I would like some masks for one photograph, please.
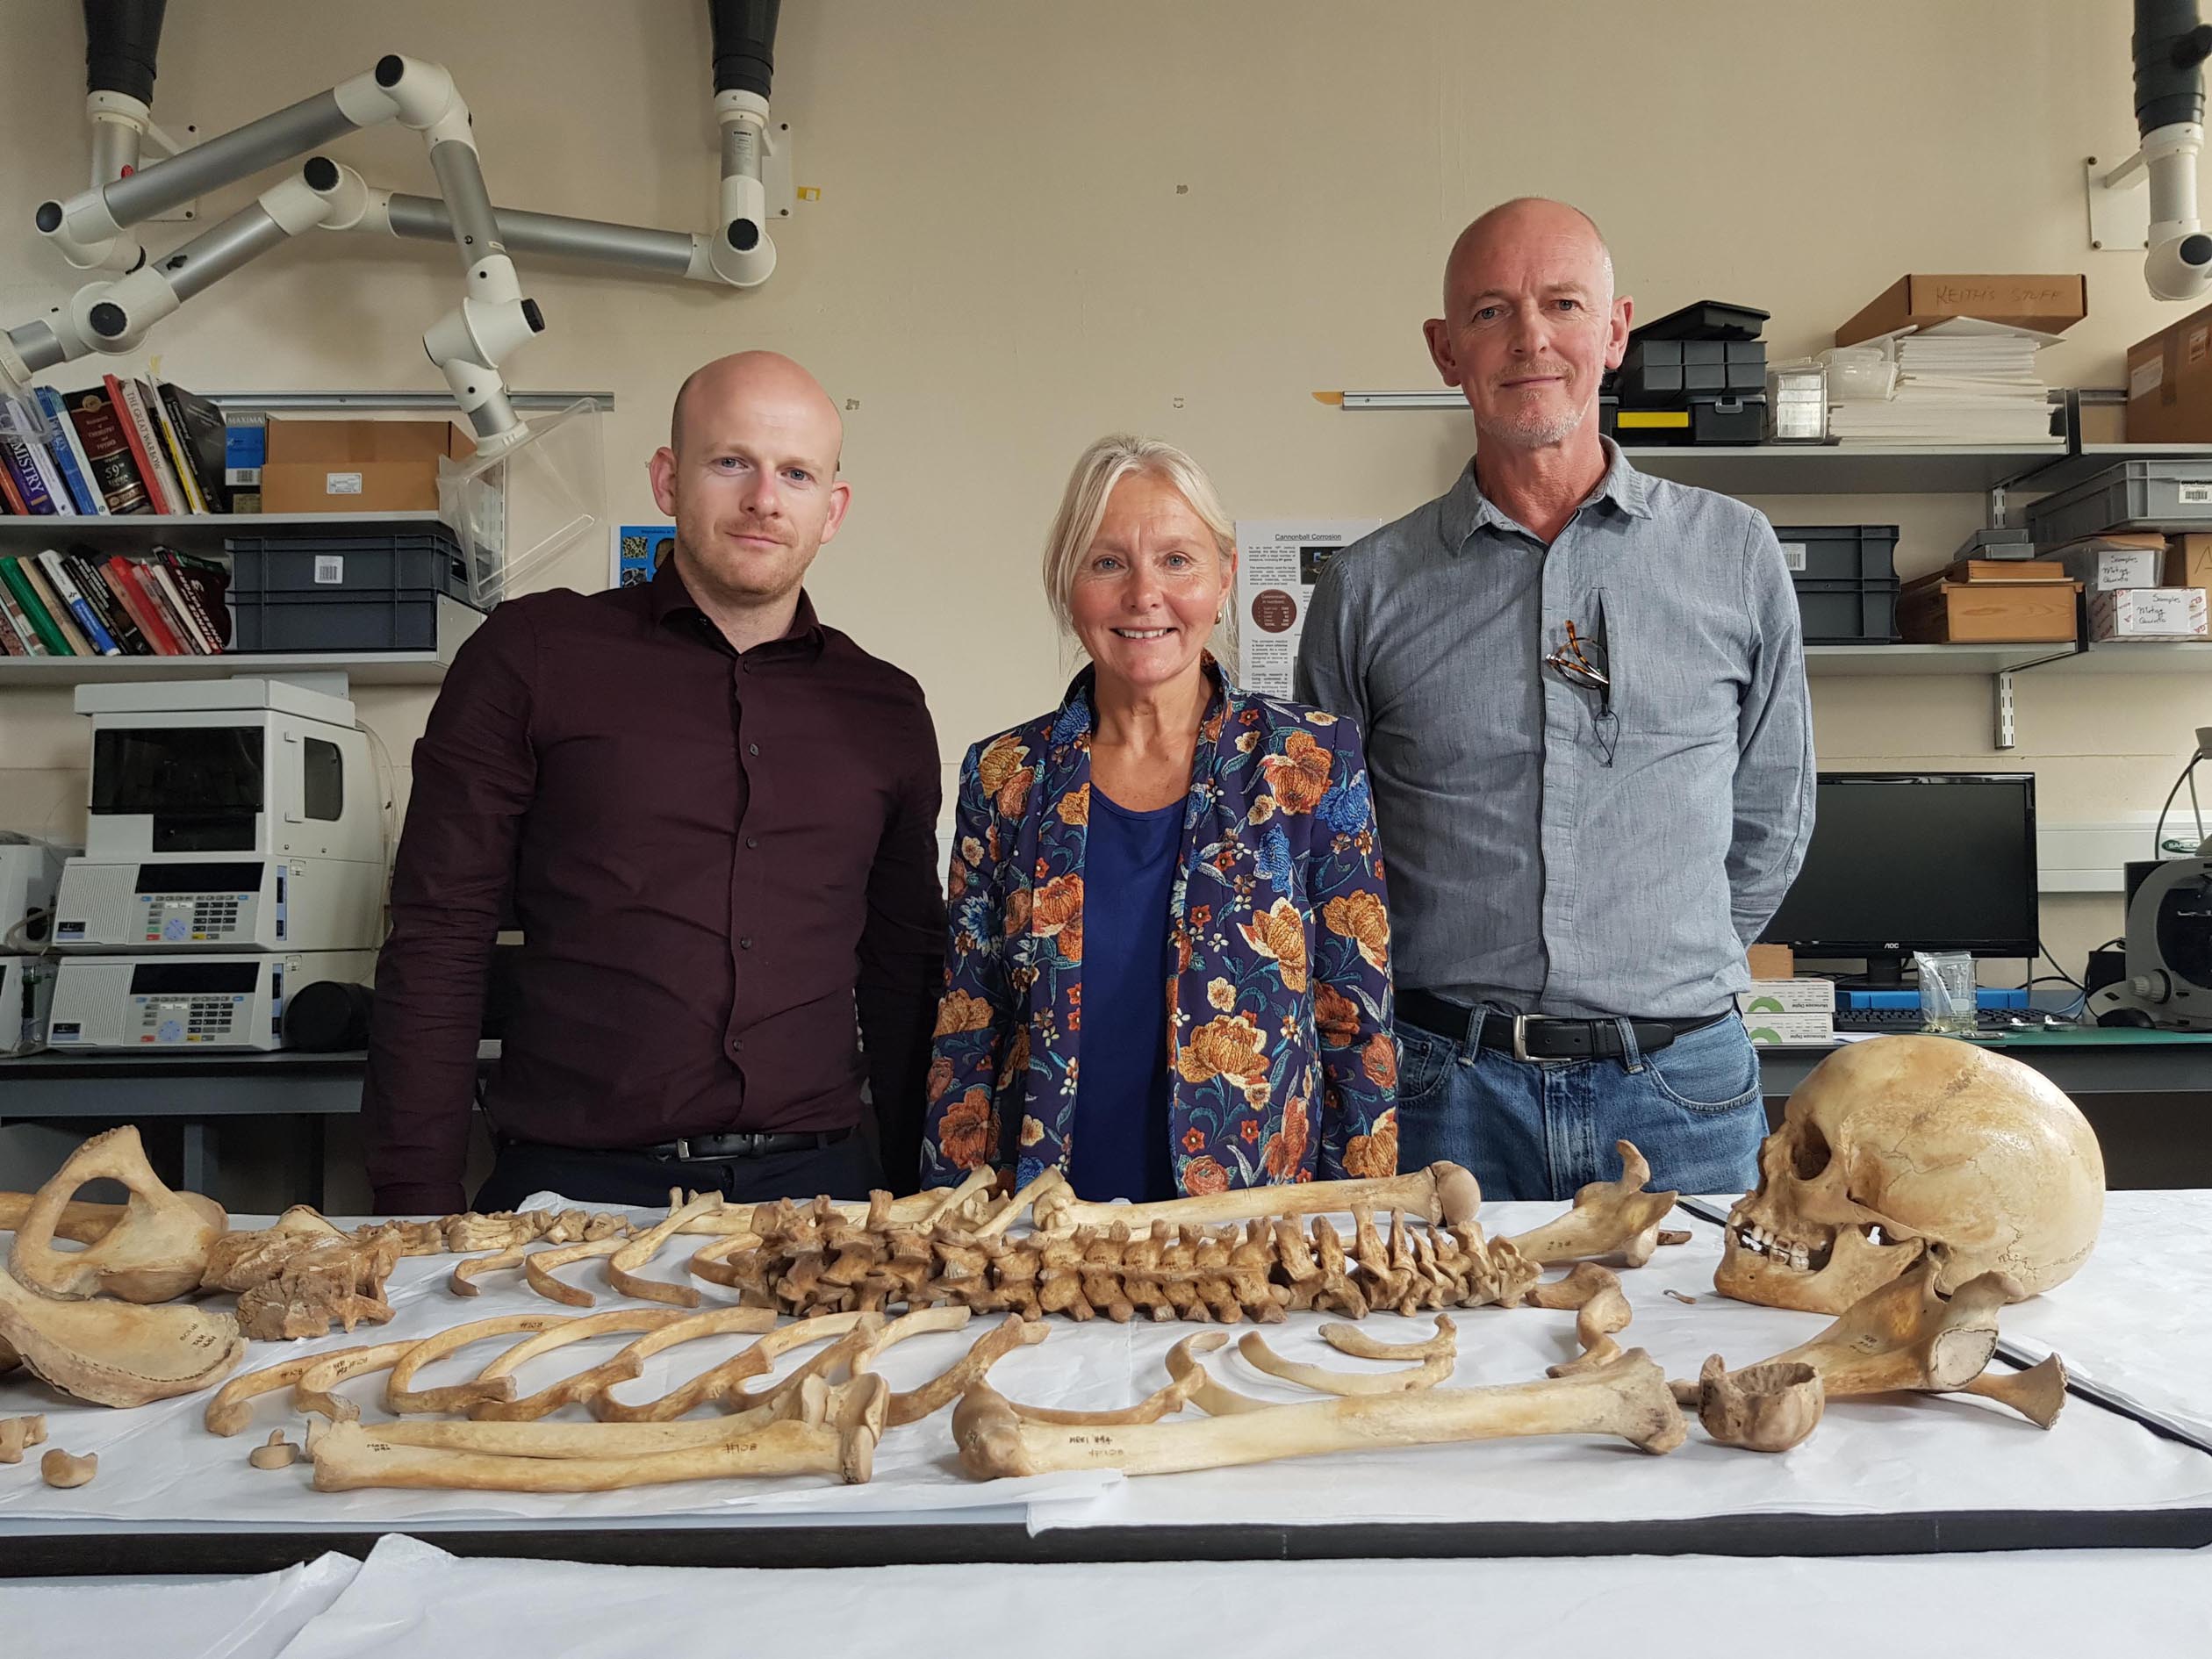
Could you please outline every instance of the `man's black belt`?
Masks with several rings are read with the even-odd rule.
[[[1472,1009],[1425,992],[1408,990],[1397,993],[1395,1004],[1399,1016],[1416,1026],[1460,1045],[1497,1050],[1523,1060],[1578,1060],[1622,1058],[1623,1047],[1618,1023],[1609,1019],[1568,1019],[1503,1014],[1492,1009]],[[1677,1038],[1732,1016],[1726,1012],[1691,1020],[1631,1019],[1629,1023],[1640,1051],[1649,1052],[1663,1049]]]
[[[853,1131],[848,1128],[822,1132],[729,1133],[686,1138],[636,1149],[641,1154],[665,1161],[707,1161],[756,1158],[824,1147],[845,1140]]]

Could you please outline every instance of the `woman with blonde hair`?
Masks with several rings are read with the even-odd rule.
[[[1167,443],[1117,434],[1091,445],[1072,473],[1045,549],[1044,579],[1055,616],[1090,657],[1058,708],[972,747],[963,765],[949,878],[950,950],[930,1077],[923,1174],[931,1183],[988,1164],[1025,1181],[1058,1167],[1084,1198],[1148,1200],[1299,1180],[1394,1174],[1397,1156],[1385,886],[1360,735],[1352,721],[1236,687],[1206,646],[1232,592],[1234,533],[1210,481],[1191,457]]]

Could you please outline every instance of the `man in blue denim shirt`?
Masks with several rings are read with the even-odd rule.
[[[1336,556],[1318,585],[1302,638],[1296,695],[1361,722],[1392,901],[1402,1061],[1398,1091],[1402,1167],[1447,1157],[1471,1167],[1491,1198],[1559,1198],[1620,1170],[1613,1141],[1628,1138],[1650,1158],[1656,1185],[1716,1194],[1751,1186],[1764,1126],[1756,1059],[1731,1002],[1749,980],[1744,956],[1797,873],[1813,827],[1813,753],[1799,614],[1779,546],[1765,517],[1731,499],[1640,474],[1598,429],[1598,381],[1625,352],[1632,301],[1614,294],[1611,258],[1593,223],[1571,206],[1535,199],[1507,202],[1467,227],[1447,262],[1443,316],[1424,325],[1438,371],[1471,406],[1480,452],[1448,492]]]

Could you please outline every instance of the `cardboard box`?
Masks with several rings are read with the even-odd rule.
[[[262,476],[262,512],[269,514],[436,510],[438,462],[442,458],[466,459],[474,454],[473,440],[461,428],[446,421],[270,420]]]
[[[2167,539],[2167,549],[2161,582],[2156,585],[2172,587],[2194,587],[2212,589],[2212,534],[2176,535]]]
[[[2069,576],[2082,582],[2089,593],[2157,586],[2165,560],[2165,537],[2152,535],[2094,537],[2057,549],[2055,557]]]
[[[1756,1045],[1825,1045],[1835,1041],[1832,1014],[1821,1012],[1767,1013],[1744,1016],[1744,1023],[1750,1040]]]
[[[1788,979],[1794,974],[1794,954],[1792,947],[1785,944],[1755,944],[1747,948],[1747,963],[1753,980]]]
[[[1986,582],[1955,583],[1945,578],[1900,595],[1898,625],[1904,642],[1921,643],[2072,643],[2077,637],[2076,599],[2079,585],[2073,581],[2005,584]]]
[[[1835,1004],[1835,986],[1832,980],[1814,978],[1755,980],[1746,991],[1735,995],[1735,1007],[1740,1013],[1749,1016],[1775,1013],[1833,1013]]]
[[[1900,280],[1836,331],[1834,343],[1842,347],[1909,327],[1927,327],[1961,316],[2049,333],[2060,333],[2086,315],[2086,278],[2081,275],[1911,275]]]
[[[2093,594],[2089,607],[2089,636],[2094,642],[2136,639],[2201,639],[2208,636],[2207,592],[2202,588],[2148,587]]]
[[[2212,306],[2208,306],[2129,347],[2126,357],[2127,384],[2126,434],[2128,442],[2212,442]]]

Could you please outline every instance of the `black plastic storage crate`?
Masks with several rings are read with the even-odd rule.
[[[350,534],[275,533],[226,538],[233,571],[228,595],[234,620],[233,651],[370,651],[434,650],[437,642],[437,605],[440,595],[470,603],[466,567],[458,542],[443,526],[409,526],[403,529]]]
[[[1896,643],[1900,637],[1896,626],[1896,607],[1900,585],[1894,578],[1887,579],[1798,581],[1793,584],[1800,611],[1805,644],[1853,644]]]
[[[1746,341],[1758,339],[1770,313],[1763,310],[1726,302],[1702,300],[1638,327],[1632,333],[1632,340],[1689,340]]]
[[[1775,526],[1792,580],[1817,582],[1878,580],[1896,581],[1894,554],[1900,530],[1895,523],[1820,526]]]
[[[1765,390],[1767,361],[1764,341],[1639,340],[1631,344],[1617,377],[1618,390],[1625,404],[1678,404],[1684,395],[1762,393]]]

